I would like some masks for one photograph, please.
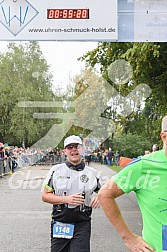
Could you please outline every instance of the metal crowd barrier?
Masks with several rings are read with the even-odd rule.
[[[4,158],[6,159],[1,158],[0,161],[0,177],[2,177],[9,174],[12,174],[12,162],[10,158]]]
[[[4,161],[0,160],[0,176],[3,176],[4,168],[3,162]]]
[[[16,159],[11,158],[11,157],[3,159],[2,157],[0,160],[0,177],[2,177],[9,174],[12,174],[15,168],[13,165],[13,161],[15,161],[17,165],[15,165],[19,168],[25,167],[31,165],[29,166],[36,165],[53,165],[64,162],[65,161],[65,157],[60,155],[52,154],[48,153],[44,154],[34,153],[36,154],[30,154],[20,153]]]
[[[21,153],[18,157],[17,159],[18,167],[21,167],[29,165],[54,165],[58,163],[64,162],[65,161],[64,157],[60,156],[61,155],[52,154],[46,153],[48,154],[37,154],[39,153],[31,154],[27,154]]]

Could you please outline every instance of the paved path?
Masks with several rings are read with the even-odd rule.
[[[0,252],[50,252],[50,218],[52,206],[46,203],[43,203],[41,199],[41,186],[44,178],[50,168],[49,166],[32,166],[17,170],[14,174],[0,179]],[[93,211],[92,220],[91,252],[100,252],[104,251],[109,252],[111,251],[116,252],[124,252],[128,251],[120,238],[105,216],[102,209],[97,209]],[[141,233],[142,224],[140,212],[134,194],[131,194],[122,196],[117,200],[123,214],[129,225],[133,230],[135,232],[139,234]],[[101,171],[103,176],[111,177],[116,172],[114,172],[106,166],[94,163],[90,165]]]

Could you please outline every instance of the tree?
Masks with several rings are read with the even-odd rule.
[[[138,134],[127,133],[127,134],[122,133],[114,136],[113,143],[113,147],[115,151],[118,150],[120,151],[121,155],[122,156],[132,158],[136,158],[142,155],[144,155],[146,150],[152,151],[152,145],[156,142],[152,141],[148,141],[147,139],[143,138],[143,136]]]
[[[96,67],[97,65],[100,70],[103,76],[122,96],[126,96],[140,84],[143,83],[148,84],[152,92],[146,100],[145,107],[139,107],[132,112],[129,116],[125,118],[122,116],[118,118],[117,114],[118,110],[114,112],[115,119],[121,127],[124,127],[124,132],[132,132],[136,131],[144,136],[141,126],[144,118],[144,123],[146,123],[146,127],[149,131],[153,130],[152,124],[156,129],[151,133],[155,133],[160,131],[160,122],[163,116],[167,113],[166,102],[166,98],[167,86],[166,82],[167,78],[166,70],[167,66],[166,60],[167,52],[167,47],[166,43],[108,43],[99,43],[97,48],[89,52],[84,56],[79,59],[85,60],[88,66]],[[127,83],[118,86],[109,76],[108,68],[116,61],[121,59],[126,60],[131,66],[133,70],[133,74]],[[114,111],[108,109],[109,117]],[[150,113],[149,117],[145,115],[146,111]],[[123,79],[127,75],[121,70],[123,74]],[[148,134],[147,130],[144,135]]]
[[[49,73],[49,67],[46,61],[43,56],[38,43],[36,42],[28,42],[30,43],[21,44],[11,43],[9,44],[6,52],[0,55],[0,73],[1,77],[0,88],[1,97],[0,118],[0,125],[1,134],[4,136],[5,140],[11,144],[19,144],[25,143],[25,145],[30,145],[38,139],[43,134],[50,128],[50,122],[49,124],[43,121],[37,120],[33,118],[33,113],[42,111],[40,108],[31,108],[19,107],[18,103],[22,101],[49,101],[53,99],[53,94],[51,88],[51,76]]]

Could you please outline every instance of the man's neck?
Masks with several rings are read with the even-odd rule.
[[[85,165],[85,164],[81,159],[81,161],[79,164],[78,161],[76,165],[76,163],[72,163],[68,160],[67,159],[66,164],[70,169],[78,171],[82,171],[84,169]]]
[[[82,160],[79,161],[75,163],[76,162],[70,162],[72,161],[68,160],[73,166],[77,166],[77,165],[81,164]]]

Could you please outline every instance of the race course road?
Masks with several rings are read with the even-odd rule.
[[[30,166],[16,170],[16,172],[11,175],[0,178],[0,189],[1,193],[0,200],[0,252],[50,252],[50,223],[52,206],[41,201],[41,187],[44,179],[51,166]],[[106,218],[102,209],[100,208],[93,210],[92,218],[91,252],[124,252],[128,251],[125,247],[120,237]],[[141,215],[137,203],[134,193],[132,193],[128,195],[124,195],[117,200],[123,215],[133,231],[140,235],[141,235],[142,223]],[[109,167],[95,163],[92,163],[90,166],[94,167],[101,172],[102,176],[109,178],[115,173]]]

